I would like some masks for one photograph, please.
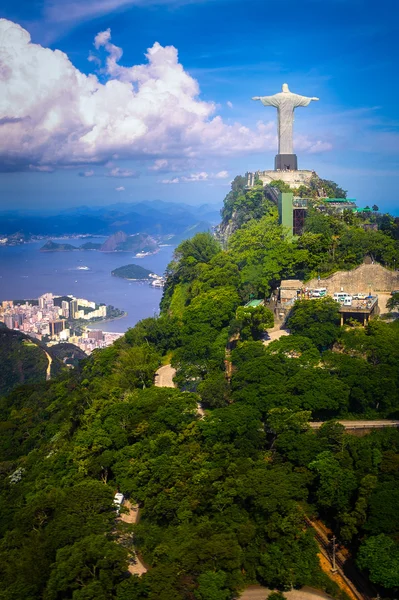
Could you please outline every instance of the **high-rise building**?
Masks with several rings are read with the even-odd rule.
[[[53,337],[57,336],[64,330],[65,326],[65,321],[63,320],[59,320],[61,321],[54,321],[49,323],[50,336]]]
[[[75,316],[78,311],[78,301],[76,300],[71,300],[69,303],[69,316],[73,319],[77,317]]]
[[[64,329],[59,333],[59,337],[60,341],[66,341],[69,339],[70,335],[70,329]]]
[[[69,316],[69,302],[65,301],[62,301],[61,307],[62,313],[61,313],[63,317],[68,318]]]
[[[102,341],[104,340],[104,336],[103,331],[99,330],[90,330],[88,334],[88,337],[91,339],[98,341]]]
[[[40,309],[49,308],[50,308],[55,305],[54,304],[54,300],[53,295],[52,293],[46,293],[44,294],[38,298],[38,304]]]
[[[9,329],[13,329],[14,325],[13,324],[13,316],[11,315],[6,315],[4,318],[4,322],[7,328],[8,327]]]
[[[14,325],[15,328],[19,328],[22,324],[24,320],[24,315],[20,313],[17,313],[13,315],[13,319]]]

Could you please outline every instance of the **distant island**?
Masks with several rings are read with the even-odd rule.
[[[42,252],[63,252],[76,251],[80,249],[68,243],[57,243],[50,240],[39,250]]]
[[[107,238],[103,244],[98,243],[86,242],[78,247],[72,245],[67,243],[58,243],[50,240],[44,244],[40,250],[42,252],[61,252],[80,251],[95,250],[103,252],[136,252],[140,257],[158,252],[160,247],[157,241],[152,237],[143,233],[129,235],[122,231],[119,231]]]
[[[122,278],[126,279],[135,280],[146,280],[146,281],[151,279],[152,272],[140,266],[134,264],[130,264],[114,269],[111,273],[111,275]]]

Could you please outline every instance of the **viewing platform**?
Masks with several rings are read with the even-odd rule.
[[[351,305],[341,305],[339,309],[340,316],[341,320],[341,326],[343,326],[345,322],[345,319],[352,318],[358,321],[363,321],[363,326],[367,325],[368,321],[372,315],[376,314],[378,307],[378,296],[371,296],[361,300],[353,300]]]

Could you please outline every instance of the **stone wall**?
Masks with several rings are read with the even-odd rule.
[[[357,293],[361,292],[366,293],[390,292],[394,290],[399,290],[399,271],[391,271],[376,263],[374,264],[363,264],[356,268],[350,271],[339,271],[328,277],[320,280],[315,278],[305,283],[306,287],[311,289],[323,287],[327,287],[329,295],[337,292],[344,291],[350,293]]]
[[[311,179],[315,172],[311,171],[302,170],[292,171],[284,171],[269,170],[265,171],[259,171],[255,173],[263,183],[264,185],[268,185],[272,182],[276,180],[281,180],[290,185],[291,188],[296,188],[302,185],[308,185]]]

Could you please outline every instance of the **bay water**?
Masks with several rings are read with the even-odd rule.
[[[174,246],[163,246],[157,254],[137,259],[131,252],[111,252],[107,253],[96,251],[50,252],[40,252],[40,248],[45,244],[46,240],[40,240],[17,246],[0,246],[0,300],[33,299],[49,291],[56,295],[69,295],[111,305],[127,312],[127,316],[116,320],[89,326],[111,332],[123,332],[143,318],[153,316],[159,312],[159,305],[162,295],[162,289],[151,287],[149,283],[129,281],[111,275],[111,271],[118,267],[133,263],[141,266],[159,275],[163,274],[173,255]],[[57,239],[57,243],[67,243],[78,246],[86,242],[103,243],[105,238],[69,238]],[[88,266],[86,271],[77,267]]]

